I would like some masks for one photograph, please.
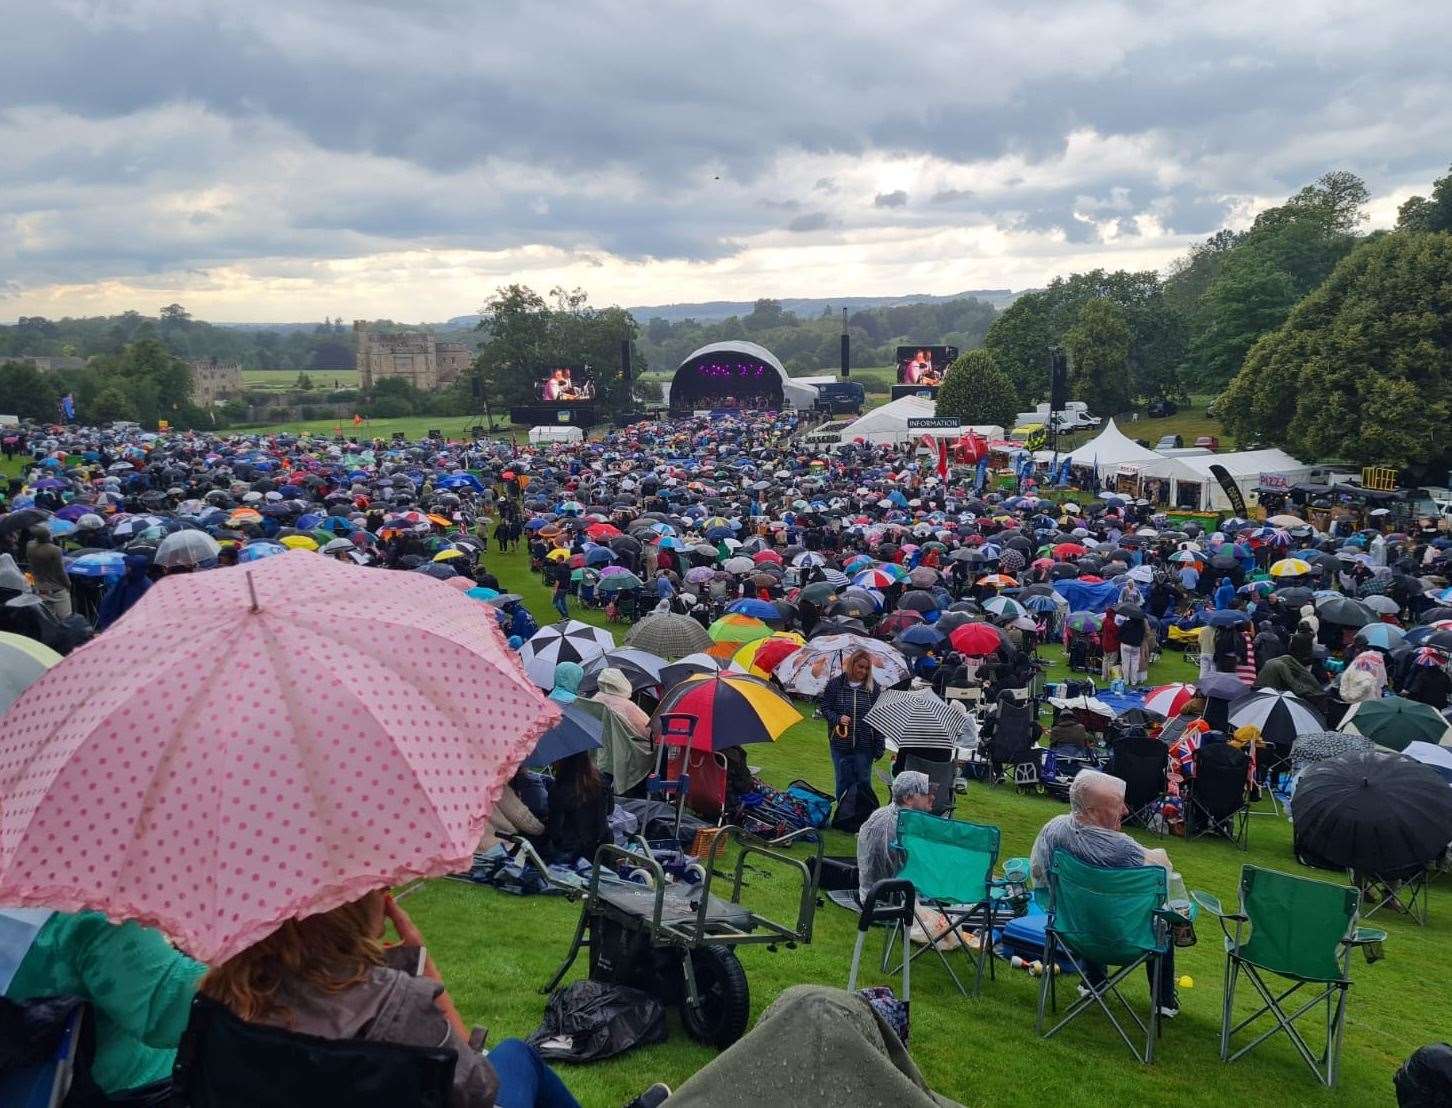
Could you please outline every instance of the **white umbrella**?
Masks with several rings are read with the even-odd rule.
[[[220,547],[216,540],[203,531],[187,529],[169,534],[163,538],[159,545],[154,559],[155,563],[167,568],[195,566],[203,562],[216,559],[220,552]]]

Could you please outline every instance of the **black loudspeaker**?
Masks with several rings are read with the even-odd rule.
[[[845,379],[850,377],[850,340],[847,328],[847,311],[845,306],[842,310],[842,332],[840,336],[840,376]]]
[[[471,377],[471,387],[472,397],[475,402],[482,400],[483,392],[483,387],[482,378],[476,374]]]
[[[1065,352],[1059,348],[1054,348],[1050,353],[1050,410],[1056,412],[1063,409],[1068,399],[1068,361]]]
[[[620,345],[620,358],[622,378],[628,390],[632,383],[632,360],[631,343],[629,339],[622,339]]]

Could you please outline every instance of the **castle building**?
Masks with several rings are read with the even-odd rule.
[[[223,363],[214,358],[189,362],[192,382],[192,401],[197,407],[209,408],[217,401],[242,391],[243,384],[241,366],[236,363]]]
[[[379,334],[371,330],[367,321],[355,320],[353,325],[356,344],[356,366],[360,373],[360,385],[365,390],[371,389],[375,381],[388,377],[404,378],[421,391],[432,391],[450,384],[469,369],[472,360],[466,343],[439,342],[432,332],[411,332]]]

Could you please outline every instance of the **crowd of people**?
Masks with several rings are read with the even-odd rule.
[[[1143,687],[1160,652],[1179,646],[1196,654],[1209,694],[1156,729],[1169,746],[1192,721],[1202,733],[1228,730],[1213,714],[1227,687],[1271,686],[1304,694],[1327,712],[1395,690],[1441,711],[1448,706],[1452,608],[1443,608],[1449,537],[1429,523],[1394,533],[1377,527],[1332,539],[1298,519],[1177,524],[1128,497],[1053,494],[1016,472],[1011,489],[985,490],[912,447],[808,445],[793,414],[745,413],[631,425],[603,440],[522,448],[509,440],[401,443],[277,435],[162,434],[29,426],[7,447],[25,463],[0,503],[0,629],[66,653],[121,623],[158,580],[308,549],[347,563],[431,575],[494,618],[514,649],[527,652],[539,631],[538,614],[491,567],[490,538],[501,555],[523,542],[562,622],[594,609],[629,625],[664,614],[692,621],[715,648],[789,636],[790,654],[830,639],[846,644],[804,667],[784,656],[759,674],[790,695],[812,698],[826,725],[835,800],[868,791],[889,743],[868,715],[887,690],[979,688],[988,704],[1011,692],[1041,693],[1039,649],[1062,643],[1072,664],[1125,694]],[[136,924],[113,925],[94,913],[7,912],[29,934],[5,995],[17,1001],[61,991],[91,996],[100,1011],[96,1078],[109,1095],[156,1096],[196,991],[245,1019],[318,1035],[450,1047],[457,1053],[456,1105],[575,1103],[534,1049],[511,1039],[479,1054],[408,914],[382,889],[333,911],[292,921],[221,965],[203,967]],[[579,864],[612,838],[615,799],[640,788],[651,761],[651,712],[661,693],[612,666],[594,673],[563,659],[546,687],[557,705],[595,701],[624,736],[604,758],[573,752],[542,774],[521,766],[493,811],[493,834],[528,837],[554,861]],[[1123,781],[1086,769],[1069,788],[1070,812],[1047,823],[1032,851],[1036,881],[1056,848],[1096,865],[1167,865],[1169,859],[1122,834]],[[896,811],[930,807],[929,778],[898,760],[888,806],[863,814],[858,849],[861,889],[897,870],[892,834]],[[1163,1013],[1176,1010],[1173,967],[1160,975]],[[756,786],[736,747],[734,793]],[[738,642],[712,630],[733,615],[747,631]],[[1066,718],[1049,743],[1083,744]],[[737,653],[712,649],[724,668]]]

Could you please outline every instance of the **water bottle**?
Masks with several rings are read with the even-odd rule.
[[[1178,920],[1171,923],[1171,935],[1174,945],[1178,947],[1190,947],[1195,945],[1197,938],[1193,923],[1189,920],[1191,901],[1181,875],[1177,872],[1171,872],[1168,879],[1167,907],[1183,918],[1183,922]]]

